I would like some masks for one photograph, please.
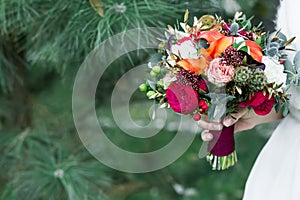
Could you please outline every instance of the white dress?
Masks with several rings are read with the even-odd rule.
[[[259,155],[248,178],[245,189],[243,200],[300,200],[300,87],[294,87],[289,91],[292,94],[291,99],[290,114],[282,120]],[[295,47],[300,51],[300,9],[298,0],[284,0],[278,13],[277,28],[281,28],[282,32],[290,37],[295,36],[297,37],[295,44]]]

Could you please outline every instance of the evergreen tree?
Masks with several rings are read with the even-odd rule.
[[[197,141],[191,149],[177,164],[160,171],[141,175],[133,175],[115,171],[104,166],[90,155],[81,143],[77,135],[72,116],[71,104],[72,88],[75,75],[81,64],[91,50],[114,34],[134,28],[153,26],[163,28],[168,24],[174,25],[177,19],[181,20],[186,8],[190,9],[191,15],[198,15],[218,13],[224,16],[233,15],[232,10],[225,9],[226,0],[181,1],[177,0],[74,0],[70,1],[64,0],[0,0],[0,82],[1,92],[0,103],[0,151],[2,155],[0,159],[0,199],[31,199],[126,199],[190,199],[188,192],[179,194],[174,188],[177,182],[184,184],[186,189],[190,186],[195,188],[204,186],[207,179],[211,184],[213,177],[196,181],[195,176],[204,177],[209,168],[203,167],[205,162],[195,159],[201,141]],[[123,73],[135,64],[143,62],[148,57],[147,52],[138,55],[134,52],[123,57],[110,68],[103,78],[109,80],[97,94],[99,115],[111,119],[111,112],[103,107],[108,106],[102,102],[106,97],[105,93],[111,93],[114,84]],[[238,0],[237,4],[242,9],[247,7],[246,14],[259,14],[271,20],[274,15],[275,4],[270,11],[265,1],[254,0],[250,1]],[[247,171],[236,170],[235,177],[228,172],[223,175],[214,177],[225,181],[227,176],[232,176],[231,182],[239,181],[239,176],[247,176]],[[152,146],[162,145],[172,136],[173,132],[165,130],[166,134],[153,140]],[[114,141],[120,141],[119,136],[123,133],[113,126],[107,126]],[[224,189],[225,196],[235,193],[230,186]],[[143,143],[139,146],[135,145],[136,149],[144,150],[148,144]],[[213,197],[201,190],[199,194],[209,199]],[[126,144],[124,148],[129,148],[136,144],[136,141]],[[253,13],[255,6],[261,9]],[[215,188],[221,190],[221,186],[216,184]],[[135,116],[142,115],[137,110]],[[200,198],[196,194],[195,199]]]

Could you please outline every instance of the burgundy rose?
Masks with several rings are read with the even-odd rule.
[[[198,106],[198,94],[192,87],[188,85],[184,85],[174,82],[169,85],[169,86],[166,92],[166,98],[172,109],[176,112],[184,114],[191,114]]]
[[[269,98],[269,96],[268,94],[264,95],[263,92],[259,91],[260,92],[257,92],[253,95],[247,100],[239,104],[239,106],[243,108],[248,107],[253,108],[255,113],[259,115],[267,115],[271,111],[273,107],[275,102],[275,98],[273,97]]]

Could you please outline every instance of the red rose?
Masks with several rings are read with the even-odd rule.
[[[191,114],[198,106],[198,94],[191,86],[179,84],[174,82],[170,84],[166,92],[166,98],[172,109],[176,112],[184,114]]]
[[[239,106],[243,108],[248,107],[253,108],[255,113],[259,115],[267,115],[272,109],[275,102],[275,98],[273,97],[269,98],[269,96],[268,94],[264,95],[263,92],[259,91],[260,92],[257,92],[253,95],[247,100],[239,104]]]

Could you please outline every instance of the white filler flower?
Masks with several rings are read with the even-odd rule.
[[[287,77],[286,73],[282,72],[284,71],[284,66],[277,61],[276,61],[271,58],[267,56],[263,56],[262,62],[264,63],[266,67],[265,69],[265,73],[268,82],[274,82],[278,85],[282,83],[283,83],[283,86],[281,87],[285,87],[285,85]]]

